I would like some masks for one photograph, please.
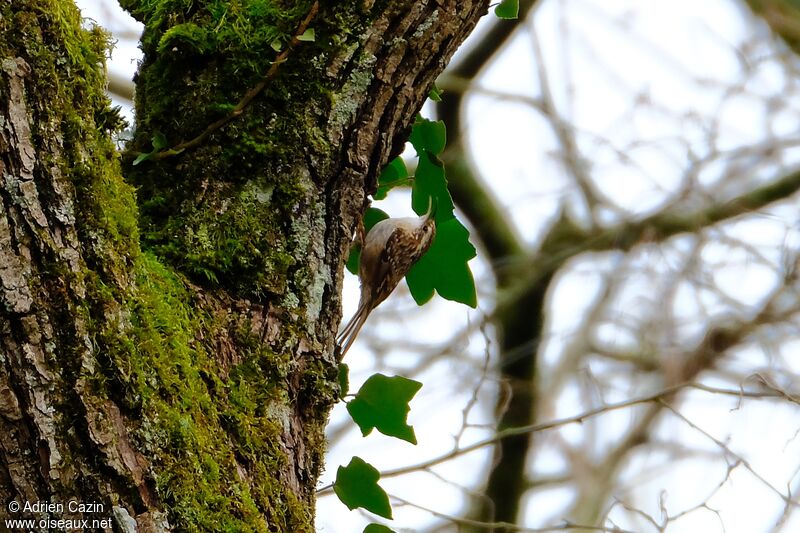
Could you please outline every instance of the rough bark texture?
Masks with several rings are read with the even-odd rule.
[[[312,24],[317,38],[294,49],[265,89],[242,114],[194,148],[173,156],[132,165],[133,155],[123,158],[127,182],[122,178],[111,135],[119,123],[103,92],[107,36],[99,29],[82,29],[76,8],[63,0],[18,0],[0,5],[0,197],[4,203],[0,223],[0,420],[5,437],[0,440],[0,518],[110,519],[93,527],[119,530],[312,531],[315,482],[323,466],[324,428],[331,405],[338,399],[334,337],[340,318],[339,294],[351,232],[384,163],[400,151],[410,124],[438,73],[487,8],[488,1],[362,2],[322,4]],[[287,9],[273,1],[165,2],[125,2],[125,7],[147,25],[142,42],[145,58],[137,78],[137,125],[130,151],[150,152],[150,138],[159,133],[171,146],[194,136],[225,114],[269,70],[273,43],[284,46],[313,5],[306,1]],[[64,504],[41,513],[8,511],[11,501]],[[102,512],[69,511],[68,501],[102,504]]]

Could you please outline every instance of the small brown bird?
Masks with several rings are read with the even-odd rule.
[[[429,249],[435,237],[435,210],[430,202],[427,214],[420,217],[392,218],[383,220],[374,225],[365,237],[360,256],[359,273],[361,284],[361,291],[358,309],[337,337],[342,358],[352,344],[371,311],[387,298],[410,269]]]

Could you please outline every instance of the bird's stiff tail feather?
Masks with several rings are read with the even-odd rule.
[[[365,322],[371,310],[369,305],[365,302],[361,302],[356,312],[337,337],[337,343],[340,347],[340,358],[344,356],[354,341]]]

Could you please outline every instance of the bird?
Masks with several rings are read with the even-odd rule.
[[[388,218],[378,222],[370,230],[364,239],[360,254],[359,273],[361,288],[358,308],[337,337],[337,343],[340,347],[340,357],[344,357],[371,312],[389,296],[399,282],[411,268],[428,250],[433,242],[436,233],[434,201],[430,200],[427,212],[419,217]]]

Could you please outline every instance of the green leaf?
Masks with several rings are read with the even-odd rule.
[[[433,297],[435,291],[445,299],[460,302],[475,308],[477,304],[475,284],[468,262],[476,255],[475,249],[469,241],[469,232],[455,217],[437,224],[437,233],[429,251],[414,265],[406,276],[406,280],[412,295],[418,305],[422,305]]]
[[[297,37],[298,40],[301,41],[307,42],[311,42],[315,41],[315,32],[313,28],[307,28],[303,34]]]
[[[374,225],[381,221],[389,218],[389,215],[384,211],[378,208],[370,207],[365,213],[363,220],[364,225],[365,233],[367,233],[371,230]]]
[[[421,305],[430,300],[437,291],[443,298],[466,304],[474,308],[477,304],[475,283],[468,262],[477,255],[475,249],[469,240],[469,232],[455,217],[453,201],[448,189],[444,166],[435,154],[425,148],[417,148],[419,160],[412,188],[412,207],[416,213],[421,215],[427,211],[430,199],[436,204],[436,235],[433,243],[427,253],[414,265],[406,276],[406,281],[416,302]],[[420,133],[420,137],[431,137],[430,133]],[[418,144],[422,146],[425,142],[421,140]]]
[[[454,205],[447,186],[444,167],[441,161],[434,155],[427,151],[420,153],[412,190],[412,207],[419,216],[427,212],[430,198],[436,205],[436,213],[435,218],[437,225],[454,217]]]
[[[160,132],[155,132],[151,140],[153,148],[153,152],[157,152],[161,150],[167,146],[167,140],[164,134]]]
[[[385,168],[379,177],[377,190],[373,196],[375,200],[382,200],[386,197],[389,190],[398,185],[408,183],[409,175],[404,160],[400,157],[395,157]]]
[[[442,152],[446,145],[446,129],[443,121],[433,121],[417,116],[409,140],[419,155],[426,150],[434,154],[438,154]]]
[[[502,0],[495,10],[495,14],[498,18],[503,19],[507,19],[512,20],[518,18],[519,10],[519,0]]]
[[[153,154],[152,152],[148,153],[140,153],[135,159],[131,165],[135,166],[146,160],[150,159]]]
[[[434,102],[442,102],[442,94],[445,92],[441,89],[434,83],[434,84],[430,90],[428,97]]]
[[[276,52],[280,52],[282,50],[282,46],[283,46],[281,41],[280,38],[277,38],[272,41],[270,45],[272,49]]]
[[[372,466],[359,457],[354,456],[346,467],[342,466],[338,467],[336,480],[333,486],[334,491],[342,502],[351,510],[361,507],[366,510],[388,519],[392,519],[392,512],[388,496],[385,491],[376,483],[380,478],[380,473]]]
[[[358,275],[359,271],[360,253],[360,245],[354,245],[351,249],[345,266],[351,274]]]
[[[395,533],[394,530],[380,524],[372,523],[367,525],[363,532],[364,533]]]
[[[358,424],[363,436],[367,436],[373,428],[386,435],[401,439],[416,445],[417,443],[413,427],[407,424],[407,416],[410,409],[408,404],[422,386],[420,382],[398,376],[390,377],[380,374],[373,374],[364,384],[357,393],[355,398],[347,404],[347,409],[354,421]]]
[[[368,233],[371,228],[380,221],[389,218],[389,215],[385,212],[377,208],[369,207],[365,213],[363,220],[365,234]],[[346,263],[346,268],[353,274],[357,275],[359,271],[360,251],[360,244],[352,247]]]
[[[140,153],[133,161],[132,165],[135,166],[147,160],[151,159],[154,155],[167,146],[167,140],[164,134],[160,132],[155,132],[151,138],[151,142],[153,149],[148,153]],[[179,151],[174,153],[180,153]]]
[[[343,397],[348,394],[349,388],[349,366],[344,363],[339,363],[338,370],[337,380],[340,390],[340,397]]]

